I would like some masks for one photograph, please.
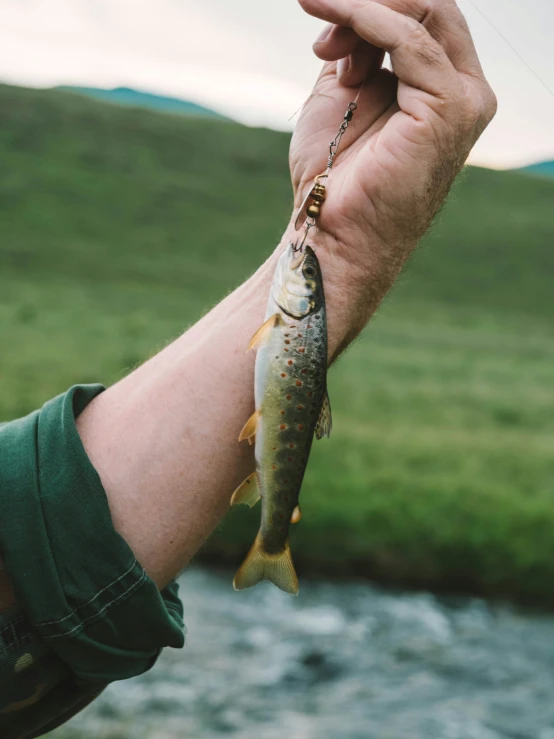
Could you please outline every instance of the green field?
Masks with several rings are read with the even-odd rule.
[[[335,420],[333,439],[316,444],[302,495],[304,518],[294,531],[293,550],[302,577],[313,571],[335,576],[361,575],[392,583],[474,592],[554,605],[554,182],[521,174],[469,169],[458,183],[438,223],[367,330],[330,373],[330,391]],[[288,135],[215,120],[198,120],[115,107],[62,91],[36,91],[0,86],[0,421],[24,414],[76,382],[113,382],[178,334],[253,271],[278,242],[292,206],[287,169]],[[254,536],[258,511],[232,513],[200,555],[208,561],[238,564]]]

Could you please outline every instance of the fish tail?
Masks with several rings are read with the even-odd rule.
[[[275,554],[266,552],[259,532],[250,551],[235,576],[233,584],[235,590],[242,590],[253,586],[264,580],[268,580],[284,591],[294,595],[298,595],[298,580],[292,560],[289,542],[287,538],[283,551]]]

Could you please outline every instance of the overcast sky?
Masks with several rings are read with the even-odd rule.
[[[304,14],[295,0],[0,0],[0,81],[38,87],[68,84],[105,87],[126,86],[197,101],[246,123],[288,129],[294,124],[288,120],[309,94],[320,65],[310,48],[322,24]],[[499,114],[472,154],[472,162],[495,167],[509,167],[554,157],[554,99],[474,6],[486,14],[549,87],[554,91],[554,0],[459,0],[469,22],[487,74],[499,98]]]

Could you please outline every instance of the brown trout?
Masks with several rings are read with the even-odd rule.
[[[243,482],[232,496],[231,505],[242,503],[252,506],[261,498],[262,502],[261,526],[253,546],[234,578],[234,589],[240,590],[253,586],[263,580],[269,580],[287,593],[298,594],[298,581],[291,556],[289,542],[289,524],[298,522],[301,517],[298,499],[314,436],[319,439],[331,433],[331,414],[326,384],[327,370],[327,326],[322,274],[317,257],[308,245],[300,254],[290,245],[281,256],[276,267],[266,313],[266,320],[250,342],[249,349],[257,349],[255,369],[255,412],[242,430],[239,441],[247,439],[255,445],[256,471]]]

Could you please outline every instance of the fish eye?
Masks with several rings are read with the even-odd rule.
[[[317,272],[315,267],[313,265],[309,264],[304,267],[303,274],[304,272],[305,277],[309,278],[313,278],[315,277]]]

